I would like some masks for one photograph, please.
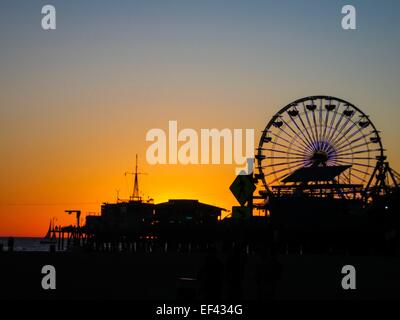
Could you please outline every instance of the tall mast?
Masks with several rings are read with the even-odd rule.
[[[136,153],[136,158],[135,171],[133,172],[125,172],[125,176],[128,175],[128,174],[133,176],[133,191],[131,197],[130,195],[130,200],[135,201],[140,201],[141,199],[141,197],[139,191],[139,187],[138,176],[141,174],[147,174],[145,173],[138,172],[138,156]]]
[[[132,197],[133,200],[140,200],[139,192],[138,175],[138,156],[136,153],[136,161],[134,177],[134,185]]]

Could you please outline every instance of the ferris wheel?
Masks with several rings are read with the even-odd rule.
[[[340,173],[335,179],[338,184],[353,184],[365,187],[373,177],[377,163],[385,158],[380,135],[368,115],[351,103],[341,99],[329,96],[311,96],[294,101],[283,108],[273,116],[264,129],[258,146],[256,156],[258,175],[266,192],[271,192],[274,187],[286,184],[289,177],[302,168],[341,167],[348,169]]]

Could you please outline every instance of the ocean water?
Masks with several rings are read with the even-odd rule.
[[[49,244],[42,244],[39,242],[43,239],[41,238],[23,237],[14,237],[14,251],[16,251],[20,252],[24,251],[29,252],[27,251],[34,252],[32,251],[38,252],[49,251]],[[3,245],[3,251],[8,250],[8,237],[0,237],[0,246]]]

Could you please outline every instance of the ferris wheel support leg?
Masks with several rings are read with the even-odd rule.
[[[389,174],[392,179],[393,183],[397,189],[399,187],[399,183],[396,178],[394,172],[394,171],[389,165],[388,163],[388,170]]]
[[[379,171],[380,171],[382,166],[382,162],[380,160],[376,165],[365,188],[364,191],[364,200],[365,204],[368,203],[369,198],[372,196],[373,196],[369,190],[371,186],[373,180],[378,170]]]

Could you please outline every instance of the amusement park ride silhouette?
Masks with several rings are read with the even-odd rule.
[[[258,194],[249,199],[247,206],[266,211],[274,228],[302,241],[311,234],[318,234],[318,238],[331,237],[330,241],[337,241],[338,237],[361,241],[372,234],[384,236],[389,230],[398,229],[400,221],[395,214],[399,208],[399,191],[400,175],[389,166],[379,132],[369,117],[359,108],[345,100],[329,96],[310,96],[290,103],[273,116],[263,131],[255,156],[257,173],[254,174],[254,180],[258,187]],[[379,242],[378,236],[375,242]]]
[[[263,183],[264,190],[260,192],[267,197],[283,194],[300,194],[317,197],[361,198],[366,203],[378,196],[386,195],[392,191],[391,187],[399,188],[400,175],[390,168],[385,156],[380,133],[366,114],[354,105],[344,100],[328,96],[311,96],[294,101],[283,108],[272,117],[262,134],[256,156],[258,173],[254,176]]]
[[[137,161],[135,173],[131,173],[134,177],[133,195],[129,200],[103,204],[101,216],[87,216],[84,227],[77,226],[74,233],[85,246],[98,249],[113,243],[124,243],[121,247],[131,247],[139,241],[166,246],[168,242],[189,244],[191,248],[209,243],[224,242],[241,242],[249,244],[270,244],[275,241],[303,246],[308,243],[321,243],[331,248],[333,244],[362,242],[369,249],[380,244],[389,234],[396,235],[399,229],[400,221],[395,213],[399,210],[400,175],[389,166],[379,132],[369,117],[361,109],[342,99],[322,95],[302,98],[287,105],[273,116],[263,131],[255,155],[255,172],[248,175],[238,175],[230,188],[241,206],[232,207],[232,212],[227,218],[221,219],[222,208],[200,203],[196,200],[171,200],[165,203],[157,204],[142,200],[139,193]]]
[[[260,198],[266,200],[257,206],[268,206],[268,202],[271,198],[282,197],[298,197],[336,199],[359,201],[364,207],[380,197],[390,196],[391,192],[398,192],[400,175],[392,169],[386,159],[380,133],[367,115],[354,105],[344,100],[328,96],[311,96],[294,101],[283,108],[270,120],[262,134],[257,151],[256,157],[258,173],[254,177],[261,182]]]

